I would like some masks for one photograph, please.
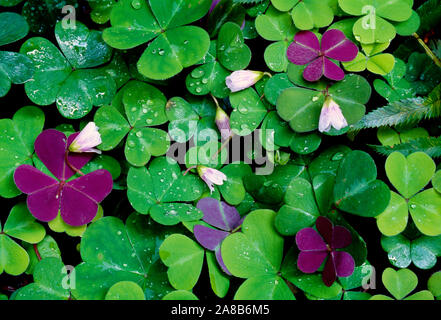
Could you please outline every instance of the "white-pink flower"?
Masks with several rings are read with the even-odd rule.
[[[93,152],[101,154],[100,150],[93,148],[102,143],[101,137],[97,127],[94,122],[89,122],[84,128],[77,136],[72,142],[69,147],[69,151],[74,152],[80,153],[87,152]]]
[[[218,170],[200,165],[198,166],[197,167],[197,171],[202,180],[206,183],[209,188],[211,194],[214,190],[214,188],[213,184],[216,185],[223,185],[224,181],[228,180],[227,179],[227,176],[223,173]]]
[[[233,92],[237,92],[245,89],[250,87],[256,83],[264,76],[264,72],[247,70],[240,70],[234,72],[226,78],[226,84],[229,89]]]
[[[319,132],[327,132],[331,130],[331,127],[333,127],[337,130],[340,130],[348,125],[348,124],[339,106],[331,97],[327,97],[321,111],[319,122]]]

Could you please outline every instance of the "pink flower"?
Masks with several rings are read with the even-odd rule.
[[[93,152],[101,154],[100,150],[93,148],[102,143],[101,137],[97,127],[94,122],[89,122],[84,128],[72,142],[69,147],[69,151],[78,153],[89,152]]]
[[[250,87],[256,83],[264,76],[264,72],[247,70],[240,70],[234,72],[226,78],[226,84],[229,89],[233,92],[240,91]]]
[[[319,132],[327,132],[331,130],[331,127],[333,127],[337,130],[340,130],[348,125],[348,124],[339,106],[331,97],[327,97],[321,111],[319,122]]]
[[[223,140],[227,140],[232,134],[231,128],[230,125],[230,119],[229,117],[222,108],[218,107],[217,108],[215,120],[217,126],[221,134]]]
[[[215,169],[214,169],[200,165],[198,166],[197,167],[197,171],[202,180],[206,183],[210,190],[211,194],[214,190],[213,184],[218,185],[223,185],[224,181],[228,180],[227,179],[227,176],[223,173]]]

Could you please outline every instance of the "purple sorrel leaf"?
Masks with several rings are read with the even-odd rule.
[[[19,166],[14,173],[14,180],[18,188],[23,192],[28,195],[27,202],[30,212],[39,220],[47,222],[53,220],[60,213],[65,223],[74,226],[80,226],[91,222],[96,215],[99,203],[111,192],[113,185],[112,175],[106,170],[101,169],[67,182],[65,181],[75,173],[66,162],[66,151],[68,146],[77,134],[71,135],[68,140],[64,134],[56,130],[46,130],[37,137],[35,144],[37,155],[46,166],[60,181],[58,181],[29,165]],[[82,168],[90,159],[92,155],[75,154],[68,157],[70,164],[77,169]]]
[[[331,221],[327,218],[321,216],[316,219],[316,226],[317,230],[327,244],[332,244],[333,234],[333,225]]]
[[[220,245],[215,251],[215,255],[219,265],[224,272],[229,275],[232,275],[230,271],[227,268],[224,262],[222,257],[221,252]]]
[[[294,42],[290,44],[287,51],[287,55],[289,60],[293,63],[297,65],[302,65],[307,64],[319,57],[320,51],[320,44],[318,39],[316,35],[310,31],[303,31],[297,33],[294,38]]]
[[[324,60],[327,60],[323,57],[320,57],[315,60],[308,65],[305,69],[303,73],[303,77],[308,81],[313,82],[317,81],[323,76],[324,72]]]
[[[301,230],[296,234],[296,242],[299,249],[299,250],[304,251],[324,251],[328,250],[326,244],[318,233],[312,228],[305,228]]]
[[[331,253],[331,255],[335,268],[335,272],[338,277],[346,277],[350,276],[353,272],[355,267],[355,263],[353,258],[349,253],[342,251],[335,251]]]
[[[297,263],[298,269],[305,273],[312,273],[316,272],[328,255],[328,251],[323,251],[307,252],[301,251],[298,257]]]
[[[59,189],[59,182],[33,167],[29,165],[21,165],[14,171],[14,180],[18,188],[23,192],[28,195],[27,204],[30,211],[36,219],[46,222],[53,220],[58,215],[60,199],[56,197]]]
[[[352,242],[352,238],[351,234],[348,229],[345,228],[341,226],[335,226],[333,230],[333,235],[332,242],[331,244],[333,249],[339,249],[347,247]]]
[[[325,77],[332,80],[339,81],[343,80],[345,76],[344,72],[340,67],[330,60],[326,58],[323,59],[324,63],[323,68]]]
[[[216,199],[210,198],[203,198],[198,202],[197,207],[199,209],[204,213],[203,221],[213,226],[226,231],[232,231],[240,225],[241,218],[236,208],[227,204]]]
[[[61,206],[60,210],[63,221],[72,226],[80,226],[89,223],[96,215],[98,208],[98,203],[100,202],[111,192],[113,184],[112,176],[107,170],[101,169],[80,177],[69,182],[64,186],[61,199]]]
[[[288,47],[287,54],[288,59],[293,63],[297,65],[303,65],[308,64],[303,73],[305,79],[311,82],[319,80],[323,75],[332,80],[339,81],[344,78],[344,71],[330,59],[345,62],[352,61],[358,55],[358,47],[353,43],[339,30],[332,29],[325,32],[320,43],[316,35],[310,31],[303,31],[299,32],[295,35],[293,43]]]
[[[218,230],[201,225],[195,225],[194,230],[194,234],[197,241],[204,247],[209,250],[214,251],[218,247],[219,247],[222,242],[230,233],[224,231]]]
[[[317,232],[312,228],[305,228],[299,231],[296,236],[296,242],[300,251],[297,262],[298,269],[306,273],[315,273],[328,256],[322,276],[323,280],[326,286],[331,286],[337,276],[342,277],[350,276],[354,272],[355,262],[350,253],[334,250],[346,247],[351,243],[352,239],[350,232],[345,228],[341,226],[333,226],[333,223],[328,218],[322,217],[318,217],[316,221]]]
[[[72,135],[68,138],[61,132],[53,129],[49,129],[42,132],[37,138],[35,142],[35,151],[38,157],[54,176],[61,181],[65,181],[75,174],[75,171],[70,168],[66,163],[65,156],[68,146],[74,139],[77,134]],[[69,154],[69,163],[77,169],[80,170],[83,166],[89,162],[93,155],[85,153],[83,154]]]
[[[325,285],[329,287],[335,282],[337,275],[336,277],[336,272],[334,263],[334,259],[331,258],[333,257],[328,257],[322,274],[322,278]]]
[[[358,47],[348,39],[342,31],[335,29],[331,29],[324,33],[321,42],[321,50],[326,57],[336,60],[344,62],[348,62],[354,60],[358,53]]]

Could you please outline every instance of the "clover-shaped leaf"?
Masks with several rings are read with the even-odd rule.
[[[294,235],[300,230],[313,224],[316,219],[320,214],[319,210],[314,199],[314,192],[312,186],[306,179],[300,178],[295,178],[290,183],[284,198],[284,204],[280,209],[275,220],[275,228],[283,235]]]
[[[183,221],[191,221],[200,219],[203,215],[201,211],[190,204],[183,201],[193,201],[201,197],[205,188],[203,182],[197,177],[191,174],[183,175],[179,166],[173,159],[164,157],[154,158],[148,169],[144,167],[138,168],[133,167],[129,169],[127,181],[128,190],[127,195],[132,206],[139,212],[143,214],[150,214],[155,221],[165,225],[173,225]]]
[[[137,283],[130,281],[121,281],[114,284],[109,290],[106,295],[105,300],[145,300],[145,296],[143,290]]]
[[[383,43],[391,41],[395,37],[396,33],[395,27],[387,20],[395,22],[403,22],[409,19],[412,14],[411,2],[404,0],[396,0],[387,2],[371,0],[339,0],[339,5],[343,11],[351,15],[358,16],[363,16],[354,24],[353,31],[356,38],[358,40],[362,43]]]
[[[11,86],[11,83],[20,84],[27,82],[32,78],[35,70],[32,60],[20,53],[4,51],[0,51],[0,97],[6,96]],[[11,12],[0,13],[0,46],[9,44],[19,40],[26,36],[29,30],[29,27],[26,21],[21,15]]]
[[[245,44],[242,32],[239,25],[231,22],[226,22],[221,28],[219,32],[217,43],[217,56],[220,62],[223,66],[229,70],[234,71],[244,69],[248,66],[251,60],[251,51],[249,47]]]
[[[401,268],[407,268],[412,262],[417,267],[421,269],[431,269],[437,262],[437,257],[441,256],[441,236],[431,237],[423,235],[415,239],[409,238],[407,235],[401,234],[393,237],[387,237],[383,236],[381,240],[381,244],[383,248],[388,254],[389,261],[395,266]]]
[[[63,133],[53,129],[42,131],[35,141],[35,150],[38,157],[50,172],[51,176],[28,164],[23,164],[14,171],[14,180],[19,190],[28,195],[27,204],[30,211],[37,219],[47,222],[53,220],[60,213],[63,221],[72,226],[81,226],[89,223],[97,215],[98,205],[112,190],[113,182],[111,174],[105,169],[98,170],[72,180],[68,180],[92,158],[91,154],[72,154],[67,151],[69,146],[78,134],[71,135],[68,139]]]
[[[307,294],[309,294],[319,298],[326,299],[330,299],[335,297],[342,293],[342,286],[337,282],[335,282],[329,287],[324,284],[321,275],[317,273],[313,274],[308,274],[304,273],[297,268],[296,253],[293,249],[290,249],[286,255],[284,259],[281,271],[282,275],[288,280]]]
[[[35,248],[34,244],[27,243],[23,243],[23,246],[26,250],[29,256],[30,262],[29,260],[29,265],[26,271],[26,274],[33,274],[35,267],[39,261],[45,258],[52,257],[61,259],[61,252],[59,247],[57,243],[52,236],[46,235],[43,240],[38,243]]]
[[[393,55],[388,53],[381,53],[390,45],[389,41],[388,43],[362,44],[362,48],[364,53],[359,52],[356,58],[352,61],[343,63],[345,70],[353,72],[360,72],[366,70],[376,74],[385,75],[389,74],[392,70],[394,68],[395,60]]]
[[[120,103],[122,111],[112,106],[101,107],[96,113],[94,119],[99,129],[102,139],[102,144],[98,147],[102,150],[109,150],[113,149],[127,136],[124,152],[126,157],[130,164],[137,166],[142,166],[149,162],[151,156],[159,156],[166,153],[170,144],[169,138],[166,132],[160,129],[149,127],[164,124],[167,120],[165,109],[166,103],[166,99],[162,92],[148,84],[137,81],[131,81],[125,86],[115,98]]]
[[[111,60],[112,50],[101,40],[101,33],[97,31],[91,31],[78,21],[74,29],[64,29],[60,21],[55,28],[55,35],[63,54],[49,41],[43,38],[32,38],[26,41],[20,49],[20,53],[27,55],[34,63],[36,70],[33,80],[25,84],[25,89],[28,96],[34,103],[41,105],[48,105],[56,102],[59,111],[65,118],[76,119],[81,118],[90,112],[93,106],[99,106],[110,103],[116,91],[115,81],[103,70],[95,69],[86,69],[101,65]]]
[[[376,179],[377,175],[377,169],[373,160],[367,153],[360,151],[352,151],[343,159],[338,170],[334,192],[334,198],[335,204],[340,210],[357,215],[367,217],[375,217],[384,211],[388,205],[391,197],[389,189],[385,183]]]
[[[230,101],[233,108],[230,119],[231,127],[234,133],[241,136],[249,135],[252,132],[260,125],[267,113],[267,109],[257,93],[252,87],[247,89],[230,94]]]
[[[386,288],[392,295],[395,299],[400,300],[433,300],[434,298],[430,291],[426,290],[420,291],[409,296],[410,293],[416,288],[418,283],[418,279],[414,272],[408,269],[403,269],[396,271],[392,268],[388,268],[383,271],[382,278],[383,283]],[[382,295],[375,295],[369,300],[394,300],[388,296]]]
[[[227,236],[241,225],[242,220],[236,208],[212,198],[203,198],[198,202],[197,207],[199,209],[204,213],[203,221],[212,226],[211,228],[203,225],[195,225],[193,230],[195,237],[200,244],[207,249],[215,252],[216,258],[219,265],[220,265],[224,272],[230,275],[230,273],[224,264],[221,253],[221,246],[222,242]]]
[[[435,236],[441,234],[437,221],[439,221],[441,212],[436,205],[441,202],[441,196],[433,189],[429,189],[416,194],[427,185],[434,175],[436,169],[434,161],[426,154],[422,152],[411,153],[407,158],[399,152],[394,152],[386,159],[386,173],[391,183],[401,195],[393,193],[391,201],[385,211],[379,216],[377,221],[380,231],[387,236],[393,236],[398,234],[404,230],[407,224],[408,216],[409,211],[418,229],[424,234],[431,236]]]
[[[13,180],[13,174],[16,168],[23,164],[32,164],[32,158],[34,151],[34,142],[37,137],[43,128],[45,119],[44,114],[41,110],[35,107],[25,107],[18,110],[15,114],[12,119],[4,119],[0,120],[0,157],[2,165],[0,169],[0,194],[2,197],[11,198],[20,194]]]
[[[394,152],[387,158],[385,166],[386,168],[386,173],[389,179],[392,184],[404,198],[409,199],[428,184],[433,176],[436,168],[433,160],[426,154],[422,152],[417,152],[406,157],[402,154],[398,152]]]
[[[179,97],[174,97],[167,102],[166,109],[166,114],[169,121],[168,129],[170,137],[177,142],[182,143],[194,138],[195,142],[206,141],[208,137],[213,137],[213,139],[217,141],[218,134],[216,129],[215,120],[216,110],[214,104],[208,100],[192,101],[188,102],[184,99]]]
[[[2,12],[0,15],[0,46],[12,43],[17,41],[23,38],[27,35],[29,31],[29,27],[24,17],[16,13],[12,12]]]
[[[325,27],[331,24],[334,18],[334,12],[329,1],[325,1],[325,2],[317,0],[270,0],[275,8],[281,11],[288,11],[292,9],[291,15],[296,27],[301,30],[309,30],[315,28],[320,28]]]
[[[290,300],[295,298],[284,281],[278,274],[282,263],[283,245],[283,239],[276,231],[273,226],[275,212],[270,210],[257,210],[248,214],[243,223],[242,228],[242,232],[235,233],[229,236],[223,241],[221,249],[223,260],[227,268],[234,276],[247,279],[239,288],[235,295],[235,299],[277,299]]]
[[[409,82],[411,86],[417,95],[427,95],[440,83],[441,79],[441,74],[439,73],[439,69],[431,60],[426,54],[417,52],[413,52],[408,59],[406,73],[405,77]]]
[[[190,0],[186,2],[171,0],[157,0],[143,1],[123,0],[114,5],[110,17],[111,27],[104,30],[103,39],[111,46],[118,49],[126,49],[133,48],[147,42],[151,41],[137,63],[139,72],[150,79],[161,80],[172,77],[187,67],[193,65],[203,58],[209,49],[210,41],[208,34],[200,27],[186,25],[203,17],[208,11],[210,4],[210,0]],[[173,10],[168,9],[173,6]]]
[[[181,234],[173,234],[165,240],[159,249],[159,254],[163,262],[168,268],[167,274],[171,285],[176,289],[187,290],[191,290],[198,280],[201,272],[204,258],[204,250],[196,242]]]
[[[428,288],[430,292],[434,295],[437,300],[440,300],[441,292],[441,272],[438,271],[431,275],[431,276],[428,281]]]
[[[276,166],[270,175],[249,175],[245,177],[244,184],[247,192],[249,192],[255,200],[264,203],[277,205],[282,202],[287,191],[291,190],[290,186],[292,183],[293,178],[301,176],[302,177],[305,172],[305,166],[291,161],[282,166]],[[277,221],[276,226],[277,228]]]
[[[115,0],[88,0],[90,6],[92,10],[90,14],[92,20],[97,23],[102,24],[107,23],[110,18],[112,7],[118,2]]]
[[[105,217],[92,224],[83,235],[81,243],[81,256],[84,261],[75,268],[76,276],[76,288],[71,292],[76,299],[103,299],[112,286],[121,281],[131,281],[137,283],[143,290],[147,300],[159,299],[172,290],[167,281],[165,274],[165,268],[159,260],[159,248],[166,237],[179,230],[175,228],[163,228],[144,216],[132,213],[127,219],[125,226],[121,220],[114,217]]]
[[[406,64],[401,60],[395,57],[395,64],[393,69],[386,75],[384,77],[387,82],[379,79],[375,79],[373,83],[375,90],[386,99],[390,102],[392,102],[408,98],[413,98],[415,95],[410,83],[404,77],[406,73]]]
[[[226,202],[232,205],[238,205],[245,199],[246,195],[246,190],[244,180],[252,174],[251,168],[248,164],[242,163],[231,163],[221,169],[221,171],[227,176],[227,180],[221,185],[217,187],[219,190]]]
[[[343,62],[349,62],[356,58],[358,51],[358,47],[347,38],[343,32],[337,29],[331,29],[324,33],[320,42],[316,35],[310,31],[305,31],[299,32],[294,36],[294,41],[288,48],[287,55],[289,60],[296,65],[309,65],[303,70],[303,75],[306,80],[312,82],[319,80],[324,75],[326,78],[337,81],[343,80],[345,76],[343,70],[337,65],[331,59]]]
[[[209,51],[203,60],[203,64],[201,66],[197,67],[190,73],[188,75],[186,79],[186,85],[189,92],[195,95],[201,96],[210,93],[219,98],[226,98],[230,92],[226,84],[225,78],[231,73],[221,65],[217,58],[217,42],[213,40],[210,45]]]
[[[349,74],[341,81],[329,87],[329,89],[322,91],[297,87],[289,88],[282,92],[277,101],[277,112],[282,119],[288,122],[293,130],[300,133],[313,131],[318,128],[321,111],[327,96],[331,97],[339,106],[344,117],[349,125],[354,124],[360,120],[365,113],[365,108],[364,104],[368,103],[371,93],[371,88],[368,82],[362,77],[358,75]]]
[[[66,268],[59,258],[49,257],[41,260],[36,266],[33,274],[34,282],[22,288],[20,288],[15,296],[15,300],[68,300],[70,296],[70,290],[65,285],[65,278],[67,274]]]
[[[169,293],[162,298],[162,300],[177,300],[181,301],[190,300],[199,300],[196,295],[195,296],[192,292],[185,290],[176,290]]]
[[[255,23],[257,32],[265,39],[271,41],[276,41],[268,46],[265,50],[264,57],[266,64],[272,71],[279,72],[286,71],[288,65],[288,61],[285,53],[289,44],[297,30],[294,26],[291,16],[287,13],[278,11],[271,5],[264,15],[259,15],[256,19]]]
[[[13,207],[3,227],[0,226],[0,274],[5,272],[11,275],[18,275],[26,271],[30,261],[28,253],[21,246],[11,239],[11,237],[21,240],[27,243],[35,244],[39,242],[44,238],[46,233],[44,227],[34,221],[35,220],[29,212],[24,203],[19,203]]]

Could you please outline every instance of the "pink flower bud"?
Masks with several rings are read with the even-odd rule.
[[[74,152],[80,153],[85,152],[93,152],[101,154],[100,150],[93,148],[102,143],[101,137],[97,127],[94,122],[89,122],[84,128],[72,142],[69,147],[69,151]]]
[[[348,124],[339,106],[331,97],[327,97],[323,106],[321,112],[319,123],[319,132],[327,132],[331,130],[331,127],[333,127],[337,130],[340,130],[348,125]]]
[[[197,171],[202,180],[206,183],[210,190],[211,194],[214,190],[213,184],[218,185],[223,185],[224,181],[228,180],[227,179],[227,176],[223,173],[218,170],[207,167],[201,165],[197,166]]]
[[[252,86],[260,80],[264,76],[264,72],[257,71],[243,70],[239,70],[241,71],[236,71],[226,78],[226,84],[229,89],[233,92],[241,91]]]
[[[227,140],[232,134],[231,128],[230,125],[230,121],[229,117],[222,108],[218,107],[217,108],[215,120],[217,126],[221,134],[222,138],[222,140]]]

